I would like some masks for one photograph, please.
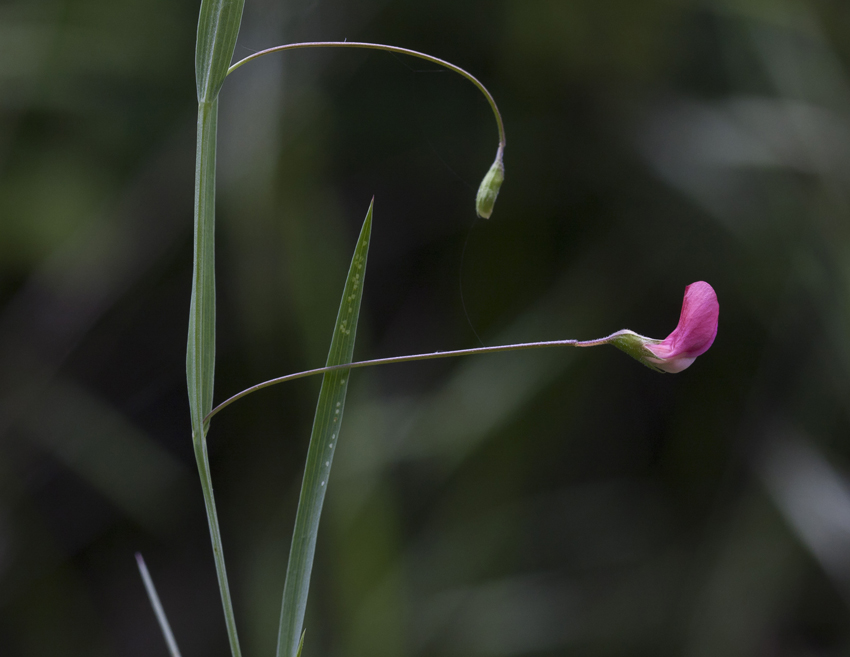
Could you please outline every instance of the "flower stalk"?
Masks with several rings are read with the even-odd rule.
[[[519,343],[364,360],[340,365],[322,367],[282,376],[259,383],[232,396],[217,406],[204,418],[205,423],[226,407],[249,394],[277,384],[344,369],[351,369],[436,359],[555,347],[592,347],[610,344],[631,356],[654,371],[674,373],[682,371],[711,346],[717,333],[719,306],[714,291],[708,283],[698,282],[686,288],[679,325],[664,341],[646,337],[626,329],[622,330],[600,339],[583,341],[572,339]]]
[[[489,219],[501,186],[504,180],[504,164],[503,159],[506,142],[504,125],[501,114],[493,96],[475,76],[458,66],[428,54],[405,48],[382,44],[363,42],[324,42],[306,42],[282,45],[259,51],[233,64],[228,71],[228,75],[247,63],[268,54],[308,48],[346,48],[378,50],[415,57],[446,68],[464,77],[477,87],[485,97],[490,105],[496,121],[499,139],[496,158],[480,184],[476,198],[476,212],[481,218]]]

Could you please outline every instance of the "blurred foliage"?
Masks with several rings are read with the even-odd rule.
[[[465,67],[491,88],[507,122],[506,180],[491,221],[474,221],[474,191],[493,158],[497,136],[487,104],[467,81],[419,62],[376,52],[299,52],[263,59],[234,73],[223,89],[219,159],[219,400],[255,382],[324,362],[343,279],[365,206],[376,195],[374,235],[357,355],[366,358],[457,348],[514,341],[599,337],[625,327],[662,339],[675,325],[685,284],[707,279],[717,290],[722,310],[716,345],[683,374],[659,376],[612,349],[524,353],[356,371],[318,545],[304,655],[819,656],[850,655],[850,339],[850,4],[828,0],[481,0],[464,2],[248,0],[236,56],[288,41],[328,39],[376,41],[422,50]],[[190,279],[195,96],[193,60],[197,1],[8,0],[0,6],[0,655],[165,655],[133,558],[143,551],[184,655],[226,655],[227,646],[208,533],[191,451],[184,362]],[[301,473],[319,382],[311,380],[260,392],[217,416],[211,434],[211,455],[236,611],[247,654],[271,654]]]

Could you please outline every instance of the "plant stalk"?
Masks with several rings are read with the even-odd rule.
[[[203,421],[209,422],[212,417],[234,402],[254,392],[277,384],[343,369],[354,369],[382,365],[403,363],[435,359],[506,352],[542,348],[571,346],[576,347],[590,347],[608,344],[611,339],[623,332],[618,332],[604,338],[594,340],[580,341],[574,339],[511,344],[447,351],[391,357],[352,362],[347,364],[322,367],[282,376],[259,383],[244,390],[229,398],[214,408]]]
[[[241,652],[224,558],[220,531],[212,484],[206,437],[201,440],[193,441],[194,450],[203,493],[210,532],[219,587],[221,595],[228,637],[233,657],[241,657]]]
[[[329,42],[306,42],[282,45],[259,51],[233,64],[228,70],[228,75],[248,62],[269,54],[293,50],[311,48],[346,48],[378,50],[415,57],[444,67],[464,77],[477,87],[486,98],[491,107],[497,124],[499,137],[499,153],[503,153],[506,143],[504,125],[502,117],[494,98],[487,89],[475,76],[463,69],[449,62],[422,52],[400,47],[382,44],[363,42]]]
[[[199,103],[195,187],[194,262],[187,356],[187,380],[190,404],[193,446],[203,493],[229,641],[233,657],[241,657],[241,653],[225,565],[221,536],[213,492],[206,440],[208,423],[205,418],[212,406],[215,362],[215,323],[216,319],[214,238],[215,234],[215,188],[218,99]]]
[[[216,311],[215,266],[215,209],[218,96],[232,58],[241,22],[244,0],[201,0],[195,51],[196,88],[198,101],[197,141],[195,179],[193,275],[187,347],[187,384],[191,417],[192,439],[204,498],[229,641],[233,657],[241,657],[232,604],[225,566],[220,532],[212,485],[206,439],[208,424],[204,419],[212,407],[215,369]]]

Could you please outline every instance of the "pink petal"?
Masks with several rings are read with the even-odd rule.
[[[716,337],[719,313],[719,305],[715,291],[707,282],[699,281],[686,287],[680,319],[677,327],[665,340],[658,344],[648,344],[644,346],[658,358],[666,360],[675,359],[693,359],[707,351]]]

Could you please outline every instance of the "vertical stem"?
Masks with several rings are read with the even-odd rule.
[[[215,359],[215,324],[216,318],[214,241],[215,237],[215,202],[216,144],[218,99],[208,102],[200,102],[198,108],[197,144],[195,182],[193,278],[187,351],[187,376],[193,436],[196,441],[203,439],[205,432],[203,419],[212,407]]]
[[[233,657],[241,657],[241,653],[225,564],[211,477],[205,436],[203,440],[194,440],[194,449],[203,492],[216,568],[230,646]]]
[[[215,256],[214,252],[216,147],[218,103],[216,99],[210,102],[199,102],[195,189],[194,244],[193,278],[187,351],[187,380],[190,404],[193,443],[205,504],[228,635],[233,657],[242,657],[240,649],[226,571],[207,451],[206,436],[208,425],[204,418],[212,408],[215,360]]]
[[[241,22],[244,0],[201,0],[195,54],[196,84],[198,99],[197,145],[195,178],[194,250],[192,291],[187,350],[187,383],[190,406],[193,444],[202,487],[232,657],[241,657],[226,569],[211,479],[206,440],[208,424],[204,419],[212,408],[215,364],[215,207],[218,95],[233,54]]]

